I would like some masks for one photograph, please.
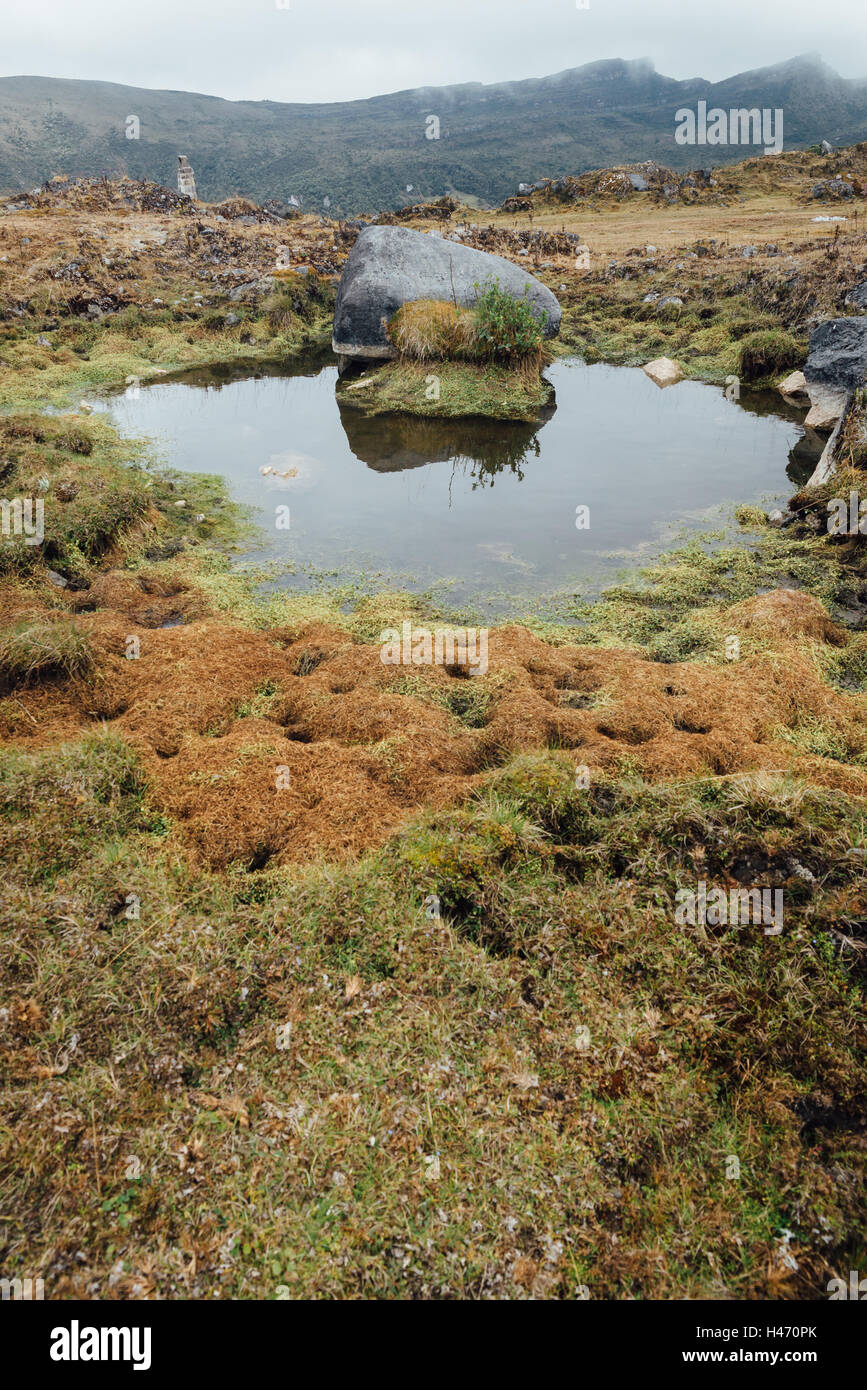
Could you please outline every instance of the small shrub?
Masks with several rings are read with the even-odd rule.
[[[540,324],[527,300],[527,289],[521,299],[517,299],[501,289],[497,280],[493,279],[483,287],[475,286],[478,296],[475,311],[476,332],[483,354],[492,358],[512,362],[526,362],[533,360],[541,366],[543,334]]]
[[[461,308],[450,301],[425,299],[405,303],[394,315],[387,328],[388,337],[402,357],[423,361],[444,359],[494,362],[538,371],[543,364],[542,329],[525,295],[519,300],[500,289],[498,281],[493,280],[482,286],[476,284],[477,301],[471,309]]]
[[[90,456],[93,451],[93,439],[87,431],[79,428],[71,428],[58,436],[54,442],[56,446],[79,455]]]

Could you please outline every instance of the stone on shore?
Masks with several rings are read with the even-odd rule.
[[[810,403],[810,409],[804,421],[805,426],[821,432],[832,431],[843,414],[849,394],[847,391],[826,387],[816,383],[810,383],[808,387]]]
[[[803,371],[798,370],[792,372],[778,385],[778,389],[783,396],[797,404],[807,404],[809,399],[806,380]]]
[[[670,358],[662,357],[645,364],[642,369],[658,387],[663,388],[675,384],[683,379],[684,375],[683,371],[679,364]]]

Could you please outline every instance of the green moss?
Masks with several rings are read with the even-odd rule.
[[[840,731],[817,716],[802,717],[797,724],[792,726],[779,725],[774,728],[773,736],[791,744],[801,753],[864,766],[867,756],[863,748],[854,746]]]
[[[751,332],[741,339],[738,350],[738,360],[739,374],[743,380],[751,382],[770,380],[786,369],[796,366],[804,360],[806,349],[805,344],[780,328],[770,328]]]
[[[469,728],[483,728],[488,721],[489,708],[498,683],[493,677],[489,679],[480,677],[454,682],[448,686],[429,683],[417,675],[409,675],[401,678],[390,687],[393,693],[409,696],[446,709]]]

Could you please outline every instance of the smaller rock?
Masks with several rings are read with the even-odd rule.
[[[229,313],[225,318],[224,322],[226,327],[232,327],[237,325],[241,322],[241,318],[237,315],[233,313]]]
[[[64,576],[53,570],[47,570],[47,578],[52,585],[61,589],[67,587],[68,581]]]
[[[758,254],[756,246],[745,246],[741,248],[741,253],[744,258],[751,258]]]
[[[779,384],[778,389],[783,396],[792,399],[802,398],[805,402],[809,399],[807,389],[806,379],[803,372],[799,370],[791,373]]]
[[[642,369],[658,387],[663,388],[675,384],[683,379],[684,373],[679,364],[670,358],[662,357],[644,365]]]
[[[48,338],[43,335],[38,335],[36,339],[36,344],[43,347],[52,348],[52,344]]]

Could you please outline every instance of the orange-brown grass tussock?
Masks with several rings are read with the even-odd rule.
[[[480,355],[476,321],[473,311],[447,301],[426,299],[407,302],[397,312],[388,327],[388,336],[401,355],[420,361],[442,358],[472,358]]]
[[[732,632],[742,632],[746,652],[740,661],[664,664],[627,650],[551,645],[518,625],[490,632],[488,671],[476,677],[450,667],[383,665],[379,644],[361,642],[341,628],[312,623],[300,630],[251,631],[209,616],[166,627],[151,627],[155,611],[194,613],[205,605],[197,592],[163,581],[164,593],[149,593],[131,576],[107,574],[98,595],[110,607],[74,616],[93,653],[93,669],[86,678],[12,688],[0,704],[0,736],[26,746],[40,746],[107,722],[140,753],[156,808],[171,818],[179,843],[212,867],[239,861],[259,865],[357,854],[382,841],[420,808],[458,802],[513,753],[548,748],[568,750],[578,766],[657,779],[761,770],[800,770],[820,784],[867,796],[867,744],[860,698],[835,690],[822,678],[817,652],[850,640],[812,596],[778,589],[726,610]],[[126,657],[131,635],[138,640],[138,658]],[[44,623],[50,613],[32,608],[32,622]]]

